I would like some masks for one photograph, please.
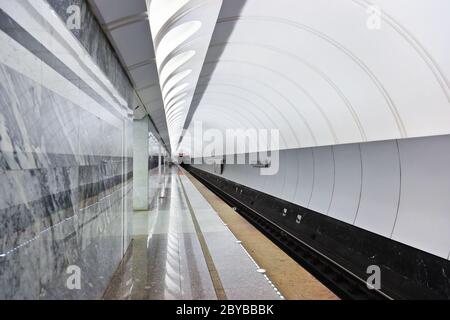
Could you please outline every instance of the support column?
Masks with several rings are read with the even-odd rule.
[[[149,119],[147,116],[142,119],[133,121],[133,210],[148,210],[149,206]]]

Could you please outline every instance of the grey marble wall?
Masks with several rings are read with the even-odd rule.
[[[86,0],[47,0],[48,2],[63,21],[67,21],[71,14],[67,9],[71,5],[79,6],[81,15],[80,20],[81,24],[81,28],[72,30],[73,34],[77,37],[80,42],[86,49],[99,66],[116,85],[121,92],[123,96],[127,98],[130,103],[133,98],[131,85],[128,78],[121,65],[113,49],[95,18]]]
[[[132,219],[131,199],[132,187],[132,123],[127,111],[133,107],[133,94],[129,83],[109,46],[105,45],[101,49],[94,49],[106,39],[83,1],[83,17],[89,17],[90,23],[83,24],[83,34],[65,38],[56,35],[57,23],[48,21],[45,11],[51,7],[43,0],[28,1],[17,0],[17,5],[12,12],[5,1],[0,1],[0,118],[0,299],[89,299],[100,298],[130,242]],[[50,42],[61,43],[65,48],[82,44],[93,55],[80,58],[80,65],[66,64],[68,53],[56,50]],[[115,88],[101,91],[98,87],[107,88],[101,77],[87,76],[79,67],[88,68],[91,62],[96,63]],[[80,267],[81,289],[69,289],[67,283],[69,266]],[[116,89],[126,103],[118,108],[111,106],[118,99],[108,95]],[[45,32],[55,37],[46,37],[49,43],[43,43],[39,37]],[[26,18],[29,14],[40,17],[33,21]]]

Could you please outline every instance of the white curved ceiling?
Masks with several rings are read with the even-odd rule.
[[[449,134],[450,102],[450,42],[446,31],[450,29],[450,2],[446,0],[287,0],[233,0],[225,1],[209,0],[153,0],[146,5],[146,0],[89,0],[113,43],[147,111],[151,116],[162,139],[169,148],[190,151],[189,139],[183,140],[181,147],[177,147],[183,126],[192,133],[194,120],[202,121],[204,128],[216,128],[223,132],[228,128],[276,128],[280,130],[280,148],[282,149],[445,134]],[[369,30],[366,24],[369,16],[368,8],[371,3],[377,5],[382,11],[381,30]],[[151,22],[147,21],[147,5],[150,9]]]
[[[217,19],[222,4],[222,0],[147,0],[150,26],[156,55],[156,61],[169,134],[172,149],[178,144],[194,93]]]
[[[224,132],[228,128],[279,128],[282,149],[444,134],[450,133],[450,43],[448,39],[450,2],[446,0],[378,0],[370,2],[382,9],[381,29],[372,30],[367,27],[369,1],[363,0],[235,0],[224,1],[197,86],[185,127],[192,132],[194,120],[202,121],[204,128],[217,128]],[[189,138],[182,142],[180,150],[189,151]]]

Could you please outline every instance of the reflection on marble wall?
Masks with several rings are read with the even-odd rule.
[[[79,57],[80,64],[74,65],[64,63],[73,48],[97,44],[104,38],[94,20],[84,26],[91,29],[83,31],[92,37],[58,37],[56,29],[65,27],[64,21],[50,21],[50,7],[45,0],[17,0],[13,8],[8,1],[0,0],[0,228],[0,299],[87,299],[100,298],[130,242],[132,221],[131,201],[132,183],[132,123],[127,110],[132,109],[133,97],[130,84],[117,62],[112,62],[114,55],[108,45],[94,55]],[[66,284],[68,278],[67,267],[77,265],[81,271],[81,289],[70,290]],[[109,83],[103,82],[102,77],[84,72],[93,62],[99,65]],[[127,105],[117,108],[112,105],[120,100],[119,95]],[[92,16],[83,5],[85,16]],[[52,36],[40,38],[44,33]],[[39,42],[43,47],[36,49]],[[61,43],[61,49],[55,49]]]
[[[100,26],[96,20],[86,0],[47,0],[48,2],[63,21],[67,21],[72,14],[67,8],[74,5],[80,7],[81,28],[72,30],[73,33],[89,53],[103,71],[115,84],[118,89],[127,100],[131,102],[133,98],[130,83],[111,45],[102,31]]]

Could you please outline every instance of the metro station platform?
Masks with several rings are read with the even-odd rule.
[[[318,299],[337,299],[337,297],[237,213],[183,169],[174,167],[161,172],[156,169],[151,172],[150,179],[152,197],[149,211],[134,211],[134,234],[132,243],[124,259],[113,277],[103,299],[138,299],[161,300],[174,299],[245,300]]]

